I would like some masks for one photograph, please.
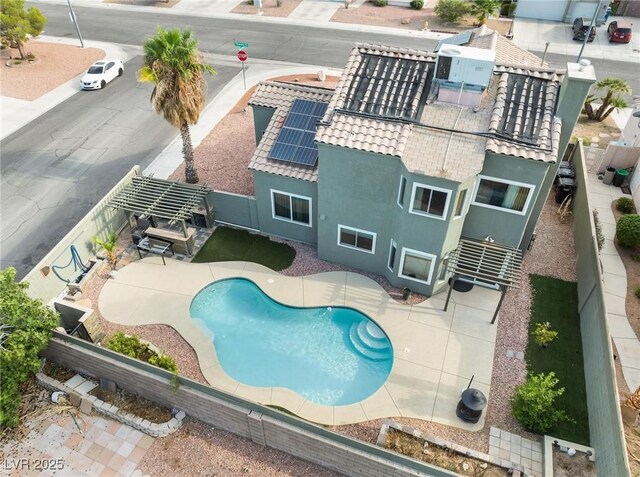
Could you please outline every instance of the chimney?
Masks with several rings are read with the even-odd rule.
[[[568,63],[566,73],[560,88],[560,93],[556,115],[562,119],[562,126],[559,145],[558,146],[558,161],[562,160],[568,143],[583,107],[586,98],[592,85],[596,80],[595,71],[589,60],[583,59],[578,63]]]

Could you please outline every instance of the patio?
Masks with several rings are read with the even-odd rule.
[[[116,278],[108,280],[100,294],[99,307],[104,317],[112,322],[124,325],[164,324],[173,327],[195,350],[203,374],[210,385],[263,404],[280,406],[307,420],[328,425],[356,423],[384,417],[406,417],[431,421],[472,431],[480,430],[484,425],[484,417],[476,424],[465,423],[454,414],[461,391],[467,387],[471,376],[475,375],[473,385],[489,397],[497,326],[489,324],[500,296],[492,290],[476,287],[468,293],[453,291],[447,312],[443,312],[445,296],[439,295],[419,304],[410,306],[397,303],[374,281],[362,275],[350,272],[332,272],[302,277],[288,277],[251,262],[223,262],[203,264],[186,263],[169,259],[164,267],[160,257],[150,257],[128,265],[119,271]],[[196,326],[190,318],[189,307],[196,293],[211,282],[230,277],[243,277],[253,281],[274,300],[293,306],[346,306],[358,309],[376,321],[388,335],[394,347],[394,365],[386,383],[371,396],[360,403],[344,406],[320,406],[285,388],[261,388],[244,385],[230,378],[219,365],[211,339]]]

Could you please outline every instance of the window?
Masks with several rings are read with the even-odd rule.
[[[414,250],[402,248],[401,265],[399,276],[400,277],[423,283],[430,284],[436,257],[435,255],[425,253]]]
[[[388,267],[392,272],[395,266],[395,261],[397,249],[397,245],[395,241],[391,239],[390,246],[388,263]]]
[[[502,209],[509,212],[525,215],[529,203],[533,195],[534,186],[522,183],[482,176],[478,176],[479,180],[476,187],[475,197],[473,203],[479,206],[497,209]]]
[[[410,212],[437,218],[445,220],[449,201],[450,191],[416,183],[413,187]]]
[[[404,197],[406,188],[407,180],[404,176],[401,176],[400,180],[399,191],[397,201],[398,205],[402,208],[404,204]]]
[[[338,228],[338,245],[349,248],[353,248],[370,253],[374,253],[375,247],[376,234],[374,233],[339,225]]]
[[[464,212],[464,207],[466,199],[467,193],[467,189],[464,189],[459,192],[456,205],[454,214],[454,218],[458,218],[462,216]]]
[[[272,190],[272,211],[274,219],[282,220],[304,225],[311,226],[311,198],[291,194],[279,191]]]

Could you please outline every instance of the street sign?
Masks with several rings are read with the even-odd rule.
[[[249,44],[245,42],[234,42],[234,45],[240,49],[248,48]]]
[[[244,62],[246,61],[248,57],[247,53],[243,50],[239,50],[237,54],[237,58],[242,62]]]

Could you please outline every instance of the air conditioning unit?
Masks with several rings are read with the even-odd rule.
[[[487,87],[490,81],[495,63],[495,51],[491,50],[476,48],[453,45],[445,45],[438,52],[437,57],[435,79],[439,82],[446,82],[463,85],[472,85],[483,89]]]

